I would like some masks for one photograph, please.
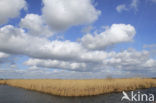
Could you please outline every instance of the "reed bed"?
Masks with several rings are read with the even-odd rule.
[[[0,80],[0,85],[6,84],[6,80]]]
[[[116,92],[127,91],[146,88],[156,87],[156,79],[135,78],[134,78],[132,79],[100,79],[82,80],[68,80],[50,79],[40,79],[22,80],[12,80],[0,81],[0,85],[4,83],[8,85],[18,87],[25,88],[25,89],[37,91],[54,95],[63,96],[89,96],[102,94]]]

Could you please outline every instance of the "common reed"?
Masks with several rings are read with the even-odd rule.
[[[6,80],[0,80],[0,85],[5,84],[6,84]]]
[[[6,83],[7,85],[24,88],[30,90],[32,90],[50,94],[54,95],[63,96],[89,96],[102,94],[116,92],[127,91],[146,88],[156,87],[156,79],[135,78],[134,78],[130,79],[99,79],[81,80],[68,80],[50,79],[36,79],[24,80],[26,79],[12,80],[0,81],[0,84]]]

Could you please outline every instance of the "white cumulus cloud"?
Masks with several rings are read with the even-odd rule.
[[[101,12],[102,11],[97,10],[92,3],[92,1],[90,0],[43,0],[43,2],[44,6],[42,10],[43,14],[43,16],[48,24],[50,25],[52,29],[57,30],[63,30],[68,28],[69,27],[77,25],[85,24],[89,24],[93,22],[97,19]]]
[[[107,29],[105,30],[107,31],[102,32],[99,34],[94,35],[90,34],[84,35],[81,39],[81,41],[82,45],[89,49],[103,49],[107,47],[108,46],[119,43],[125,42],[129,42],[133,40],[133,36],[134,37],[136,32],[134,27],[132,25],[128,24],[129,25],[123,24],[113,24],[112,26]]]
[[[0,0],[0,25],[5,23],[9,20],[8,19],[17,17],[18,16],[19,16],[21,9],[27,8],[26,7],[26,1],[24,0]]]
[[[2,51],[13,54],[20,54],[27,55],[31,57],[43,58],[56,59],[68,59],[76,57],[80,54],[79,51],[83,51],[83,50],[79,43],[67,41],[59,41],[57,40],[51,41],[45,38],[44,38],[33,36],[30,35],[25,32],[24,29],[13,27],[15,26],[9,25],[3,26],[5,27],[0,28],[0,51]]]
[[[45,37],[43,36],[47,37],[52,36],[54,34],[50,29],[48,25],[46,24],[45,23],[42,17],[36,14],[28,14],[23,18],[21,20],[20,25],[22,28],[26,28],[27,29],[29,34],[31,34],[35,36],[40,36]]]

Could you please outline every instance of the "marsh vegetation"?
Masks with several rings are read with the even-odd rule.
[[[5,80],[0,80],[0,84],[6,84],[11,86],[23,88],[25,89],[37,91],[54,95],[63,96],[89,96],[102,94],[109,93],[120,92],[124,90],[124,91],[128,91],[132,90],[149,88],[154,87],[156,87],[156,79],[135,78],[130,78],[132,79],[99,79],[81,80],[69,80],[51,79],[27,79]]]

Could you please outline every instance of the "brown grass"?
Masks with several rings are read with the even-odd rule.
[[[6,84],[6,80],[0,80],[0,85],[5,84]]]
[[[50,94],[54,95],[63,96],[87,96],[103,94],[108,93],[117,92],[134,90],[139,89],[147,88],[156,87],[156,79],[148,79],[134,78],[132,79],[101,79],[83,80],[63,80],[47,79],[43,79],[25,80],[0,80],[0,84],[6,83],[7,85],[24,88],[26,89],[33,90]]]

